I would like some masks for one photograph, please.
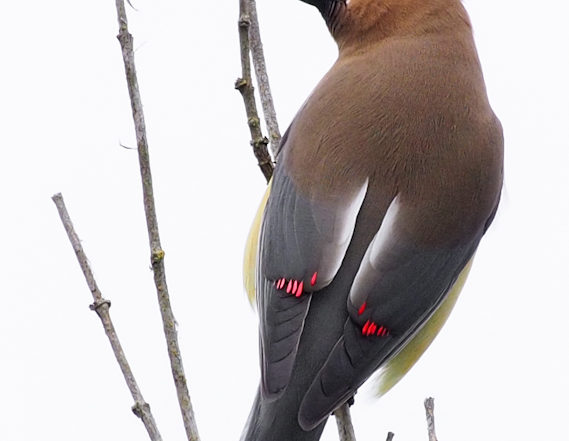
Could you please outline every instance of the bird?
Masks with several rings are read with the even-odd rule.
[[[240,440],[245,441],[318,441],[330,414],[354,397],[359,387],[376,372],[381,396],[403,377],[434,339],[448,317],[467,276],[480,241],[494,219],[499,204],[503,180],[503,128],[490,105],[468,15],[460,0],[302,0],[318,9],[338,47],[338,57],[294,117],[276,152],[274,173],[250,231],[245,254],[245,285],[258,310],[261,383]]]

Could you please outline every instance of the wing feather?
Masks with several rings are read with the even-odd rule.
[[[311,429],[320,423],[336,408],[353,395],[360,385],[379,367],[395,356],[420,333],[422,328],[444,302],[450,290],[472,256],[483,233],[482,229],[458,244],[430,244],[421,239],[430,232],[420,229],[421,211],[415,207],[407,207],[396,198],[389,207],[379,230],[369,244],[353,282],[347,302],[349,317],[345,322],[343,334],[337,342],[303,398],[299,413],[299,422],[305,430]],[[389,330],[389,334],[369,335],[363,332],[366,324],[377,324],[377,330],[382,326]],[[422,347],[416,346],[415,361],[429,344]]]
[[[367,179],[355,189],[345,189],[344,193],[330,198],[317,198],[313,195],[302,193],[282,166],[276,169],[261,228],[256,278],[257,298],[260,322],[262,389],[265,397],[275,398],[281,395],[286,388],[293,368],[299,343],[312,294],[331,283],[342,263],[356,224],[356,219],[365,197],[368,183]],[[279,287],[277,282],[284,278],[287,282],[294,280],[297,286],[303,284],[303,294],[298,297]]]

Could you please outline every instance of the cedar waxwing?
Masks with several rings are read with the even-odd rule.
[[[318,441],[330,413],[351,398],[372,373],[379,371],[380,394],[384,393],[406,373],[432,341],[444,323],[463,284],[479,241],[492,221],[499,202],[503,176],[503,139],[501,126],[489,104],[468,16],[460,0],[303,0],[318,8],[339,48],[338,59],[296,115],[282,141],[272,182],[250,234],[246,262],[256,262],[254,285],[260,323],[261,384],[241,440],[250,441]]]

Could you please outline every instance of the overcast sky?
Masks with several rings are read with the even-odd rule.
[[[145,429],[129,409],[133,404],[96,315],[88,309],[91,298],[50,197],[62,191],[104,296],[112,301],[111,315],[146,400],[150,403],[164,440],[185,440],[170,373],[151,274],[136,152],[120,146],[135,146],[113,1],[33,1],[5,2],[0,8],[0,177],[2,249],[0,253],[2,292],[0,323],[0,438],[11,441],[146,440]],[[569,355],[567,336],[569,237],[569,43],[566,1],[469,0],[464,3],[470,13],[491,102],[505,129],[506,173],[502,205],[495,222],[481,244],[471,276],[447,325],[422,359],[400,384],[381,400],[374,400],[370,384],[358,393],[353,413],[358,441],[382,440],[392,430],[397,441],[427,440],[422,399],[435,396],[438,435],[441,441],[569,440]],[[170,291],[197,421],[203,441],[238,440],[258,384],[257,320],[242,291],[241,261],[247,230],[265,185],[251,153],[242,100],[232,86],[240,71],[237,32],[238,0],[211,2],[134,0],[136,11],[128,9],[147,124],[158,212]],[[316,10],[298,1],[259,0],[259,12],[272,87],[282,132],[336,55],[336,48]],[[323,441],[337,440],[334,421],[330,419]]]

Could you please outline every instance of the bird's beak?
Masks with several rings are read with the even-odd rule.
[[[303,2],[312,5],[316,7],[321,11],[323,11],[328,3],[335,0],[300,0]]]

